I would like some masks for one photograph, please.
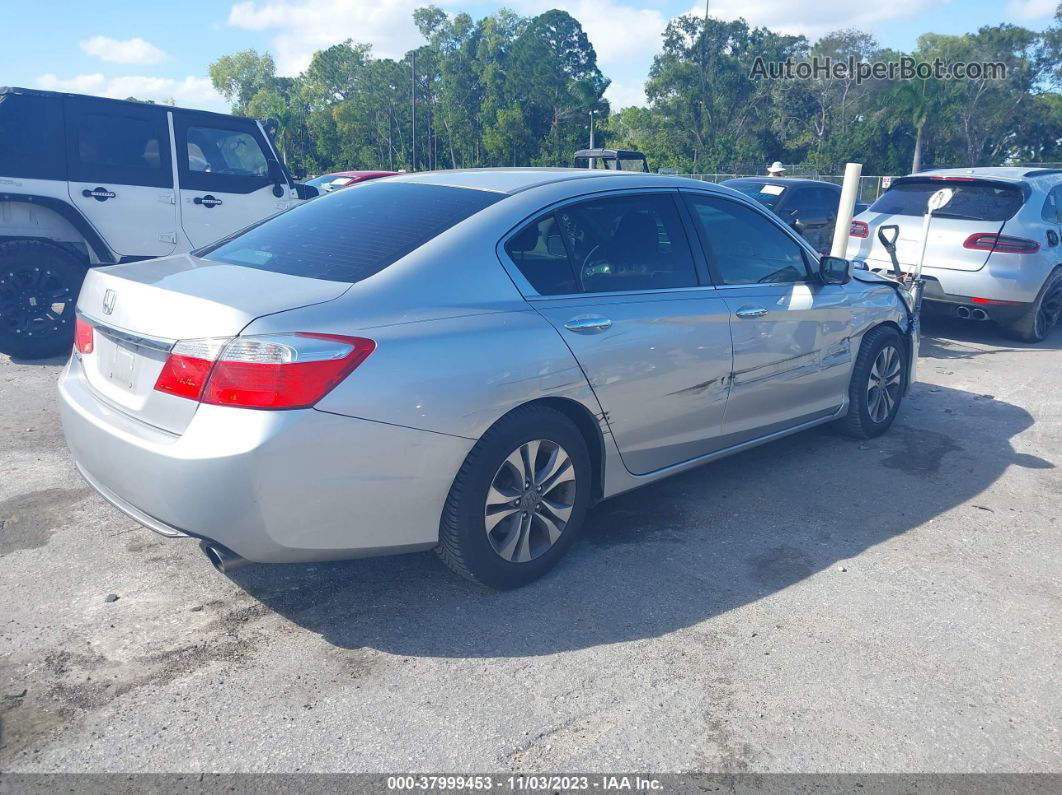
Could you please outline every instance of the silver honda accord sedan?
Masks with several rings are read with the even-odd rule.
[[[75,351],[59,382],[62,424],[78,467],[88,482],[120,510],[162,535],[196,538],[222,572],[247,562],[317,561],[432,549],[457,573],[493,588],[519,587],[550,570],[575,540],[589,508],[599,500],[787,434],[827,422],[860,439],[884,433],[894,420],[917,358],[918,326],[903,287],[839,259],[823,257],[761,207],[733,190],[681,178],[626,172],[514,169],[434,172],[365,183],[297,207],[192,254],[90,270],[79,299]]]

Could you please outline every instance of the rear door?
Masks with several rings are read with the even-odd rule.
[[[66,138],[70,200],[99,232],[107,244],[119,257],[140,258],[163,256],[174,251],[177,241],[177,216],[167,112],[164,106],[118,103],[69,96],[66,100]]]
[[[253,120],[177,111],[173,114],[180,189],[180,213],[182,228],[194,247],[202,247],[288,207],[291,203],[290,188],[259,127]]]
[[[690,193],[685,195],[710,262],[711,272],[730,311],[734,352],[734,370],[722,431],[726,445],[737,444],[830,414],[843,403],[852,354],[849,333],[853,291],[843,285],[823,285],[812,277],[807,251],[770,216],[756,208],[721,196]]]
[[[706,274],[699,275],[681,212],[673,191],[617,194],[569,204],[538,219],[506,241],[505,252],[527,280],[525,294],[532,305],[557,329],[582,367],[603,408],[625,465],[632,473],[643,474],[717,450],[732,361],[728,308],[713,287],[705,285]]]

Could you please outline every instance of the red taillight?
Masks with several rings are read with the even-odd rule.
[[[78,353],[83,355],[92,353],[94,349],[94,331],[92,326],[78,315],[75,319],[75,346]]]
[[[869,237],[869,227],[867,223],[859,220],[854,220],[851,222],[850,233],[850,237],[861,238],[865,238]]]
[[[375,342],[368,339],[323,334],[296,333],[292,334],[237,337],[230,340],[195,340],[177,342],[156,382],[155,389],[210,404],[263,409],[283,409],[308,408],[316,403],[368,357],[375,348]]]
[[[986,305],[1018,305],[1020,302],[1002,300],[983,298],[984,297],[971,297],[970,300],[972,303]]]
[[[1039,243],[1033,240],[991,233],[976,233],[969,236],[963,243],[964,249],[1005,253],[1030,254],[1038,252],[1040,248]]]

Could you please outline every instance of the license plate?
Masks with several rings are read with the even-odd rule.
[[[110,380],[127,388],[132,389],[134,385],[138,348],[134,346],[127,346],[121,343],[116,343],[113,350],[109,375]]]

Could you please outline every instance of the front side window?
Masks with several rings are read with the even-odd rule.
[[[188,127],[187,135],[188,170],[194,172],[206,172],[236,176],[263,177],[268,176],[268,162],[259,144],[253,136],[245,132],[204,127]]]
[[[805,281],[808,277],[803,251],[800,245],[759,212],[738,202],[716,197],[690,196],[688,200],[692,214],[702,233],[707,250],[717,272],[717,277],[724,285],[741,285],[787,283]]]
[[[354,283],[381,271],[461,221],[503,198],[499,193],[444,186],[375,181],[334,193],[284,212],[198,253],[205,259],[286,274],[335,281]]]

